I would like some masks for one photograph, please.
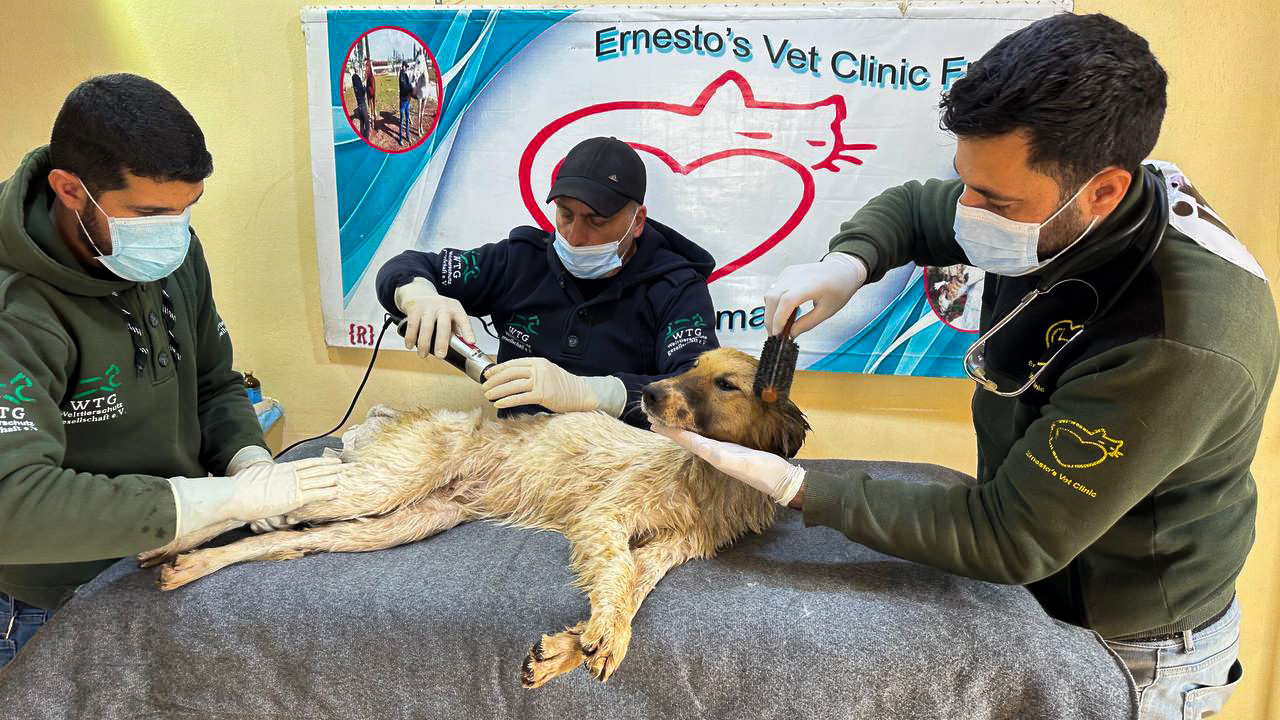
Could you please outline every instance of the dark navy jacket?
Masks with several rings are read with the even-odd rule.
[[[718,346],[714,328],[715,315],[706,281],[715,265],[710,254],[675,231],[650,219],[636,245],[636,253],[596,296],[585,299],[576,280],[563,267],[545,231],[527,225],[513,229],[506,240],[469,250],[445,249],[437,254],[408,250],[386,263],[379,271],[376,284],[379,301],[397,321],[404,315],[394,304],[394,290],[420,276],[433,283],[441,295],[458,299],[470,316],[490,316],[500,339],[498,362],[529,356],[544,357],[577,376],[616,376],[627,388],[627,401],[622,420],[639,427],[649,427],[639,407],[641,388],[650,382],[679,373],[691,366],[700,353]],[[517,412],[543,411],[538,405],[511,409]]]

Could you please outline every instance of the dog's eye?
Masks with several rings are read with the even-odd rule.
[[[715,381],[717,388],[723,391],[735,391],[739,389],[737,387],[726,379],[720,378]]]

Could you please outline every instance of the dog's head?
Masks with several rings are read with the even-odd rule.
[[[775,403],[766,403],[754,394],[753,387],[758,360],[738,350],[719,348],[703,353],[692,368],[680,375],[649,384],[643,390],[642,407],[651,421],[691,431],[712,438],[774,453],[784,457],[793,457],[800,448],[810,427],[804,415],[794,403],[784,397]]]

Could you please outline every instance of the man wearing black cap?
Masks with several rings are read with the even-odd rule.
[[[642,386],[685,370],[704,351],[718,346],[713,327],[714,316],[707,281],[715,262],[706,251],[673,230],[648,218],[644,199],[646,176],[644,164],[633,148],[615,138],[596,137],[577,144],[564,159],[546,201],[556,203],[555,233],[524,225],[511,231],[507,239],[468,250],[445,249],[435,254],[408,250],[383,265],[376,280],[379,300],[395,319],[406,318],[406,347],[444,357],[450,331],[474,343],[468,315],[491,317],[500,339],[498,365],[489,371],[483,390],[502,415],[537,412],[603,411],[639,427],[649,426],[638,406]]]

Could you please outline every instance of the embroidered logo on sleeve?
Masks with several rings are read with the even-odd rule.
[[[462,252],[450,249],[445,249],[442,254],[442,284],[448,286],[458,282],[465,284],[480,274],[480,267],[477,250]]]
[[[1054,458],[1062,467],[1074,469],[1095,467],[1109,459],[1122,457],[1121,447],[1125,444],[1123,440],[1117,440],[1108,436],[1105,428],[1090,430],[1079,423],[1066,419],[1059,419],[1052,424],[1049,431],[1049,448]]]
[[[23,373],[17,373],[6,381],[0,380],[0,412],[0,434],[39,430],[33,421],[27,419],[27,411],[26,404],[34,404],[36,400],[25,395],[25,391],[33,387],[33,381]]]
[[[667,344],[666,349],[667,357],[671,357],[674,353],[691,344],[705,345],[707,340],[705,328],[707,324],[699,313],[687,318],[681,318],[671,321],[665,329],[664,338]]]
[[[1049,450],[1059,468],[1052,467],[1037,457],[1030,449],[1024,454],[1033,464],[1052,477],[1060,481],[1065,485],[1091,498],[1098,497],[1097,491],[1068,475],[1062,468],[1074,469],[1089,468],[1100,465],[1109,459],[1118,458],[1124,455],[1121,451],[1124,441],[1109,437],[1105,428],[1090,430],[1080,423],[1067,419],[1058,419],[1051,424],[1048,435]]]
[[[35,403],[34,399],[27,397],[22,393],[33,386],[33,381],[23,373],[18,373],[8,380],[8,384],[0,383],[0,389],[5,389],[9,391],[3,395],[3,399],[17,405],[25,403]]]

